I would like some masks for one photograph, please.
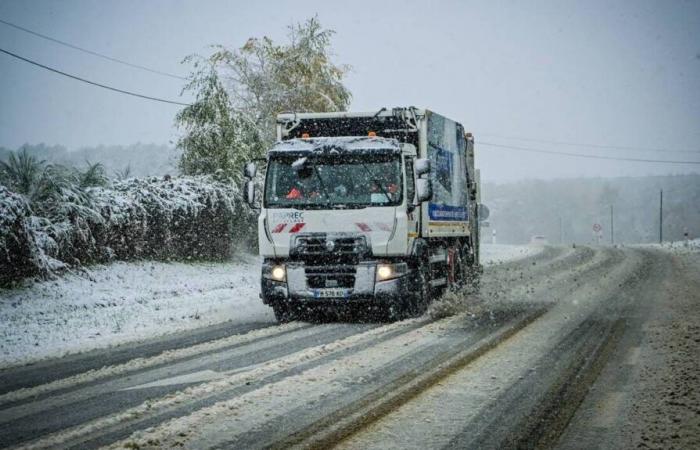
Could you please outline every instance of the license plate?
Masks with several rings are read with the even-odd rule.
[[[345,298],[349,296],[350,290],[341,288],[325,288],[321,289],[314,289],[313,292],[315,298]]]

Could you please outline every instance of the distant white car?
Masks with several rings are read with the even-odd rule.
[[[530,245],[544,245],[548,244],[548,242],[545,236],[541,235],[535,235],[533,236],[532,236],[530,241]]]

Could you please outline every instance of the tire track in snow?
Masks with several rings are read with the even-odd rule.
[[[104,382],[92,383],[64,394],[48,396],[42,400],[25,402],[21,404],[0,410],[0,444],[21,442],[24,436],[32,437],[53,432],[128,408],[171,394],[191,383],[183,383],[148,389],[126,390],[128,388],[157,381],[177,375],[184,375],[214,367],[217,372],[234,371],[241,368],[277,360],[306,348],[335,341],[376,327],[375,325],[348,326],[344,324],[311,327],[303,326],[286,333],[279,333],[267,339],[255,339],[243,345],[234,345],[219,351],[204,352],[202,356],[194,355],[147,369],[128,372]]]
[[[542,431],[560,430],[562,425],[551,418],[565,420],[570,407],[574,409],[599,368],[606,361],[610,346],[616,344],[615,336],[619,336],[619,308],[634,298],[627,293],[621,302],[619,294],[640,281],[639,269],[642,264],[638,257],[613,250],[603,250],[616,265],[603,264],[587,273],[583,284],[569,290],[569,294],[535,322],[471,364],[420,393],[414,400],[395,409],[339,444],[339,448],[382,448],[389,443],[398,448],[409,445],[420,448],[519,448],[515,441],[531,449]]]
[[[364,332],[311,347],[307,347],[284,357],[271,360],[250,370],[233,374],[225,378],[206,383],[199,384],[155,399],[131,408],[84,423],[27,444],[21,448],[51,448],[56,446],[82,448],[105,445],[127,436],[134,431],[159,424],[167,420],[183,416],[216,403],[224,398],[241,396],[248,392],[256,391],[268,384],[274,383],[323,363],[360,350],[396,336],[405,334],[408,330],[420,328],[427,322],[423,319],[415,319],[379,327],[373,327]]]

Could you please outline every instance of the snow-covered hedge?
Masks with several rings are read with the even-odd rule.
[[[47,250],[56,250],[56,243],[41,230],[42,221],[38,218],[31,215],[31,210],[26,200],[20,195],[11,192],[0,184],[0,286],[15,280],[34,275],[43,275],[64,267],[63,263],[47,255]]]
[[[85,263],[142,258],[159,259],[222,259],[232,254],[234,241],[244,241],[252,233],[254,220],[249,210],[242,203],[238,187],[229,182],[216,181],[211,177],[191,177],[132,179],[117,181],[108,187],[88,187],[78,199],[68,190],[51,211],[50,217],[37,217],[33,211],[47,208],[33,208],[23,197],[0,185],[0,284],[5,284],[28,276],[49,274],[67,266],[78,266]]]

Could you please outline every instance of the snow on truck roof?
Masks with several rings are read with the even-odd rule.
[[[287,112],[278,114],[277,119],[278,123],[292,120],[315,119],[326,119],[345,118],[390,116],[394,116],[394,110],[412,109],[418,115],[422,115],[426,113],[426,109],[407,107],[409,108],[402,108],[383,108],[377,111],[355,111],[327,112],[323,113],[315,112],[307,112],[303,113],[293,112]]]
[[[333,149],[344,151],[377,150],[387,151],[391,153],[397,153],[401,151],[400,143],[396,139],[380,137],[338,137],[296,138],[277,142],[269,152],[320,152]]]

